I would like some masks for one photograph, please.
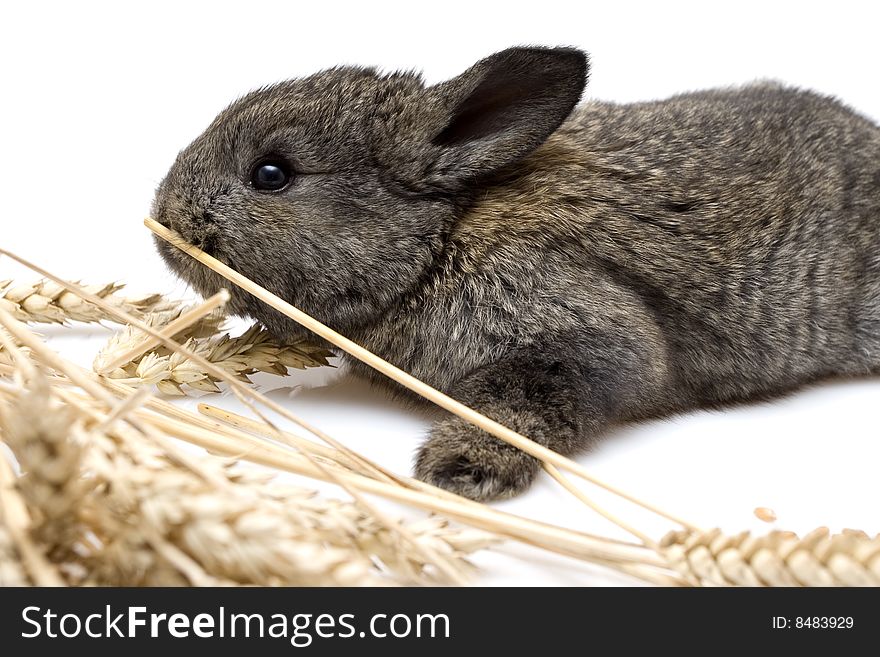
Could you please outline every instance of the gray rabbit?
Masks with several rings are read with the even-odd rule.
[[[414,375],[526,436],[568,456],[591,445],[609,425],[776,395],[830,375],[863,375],[880,372],[880,128],[831,98],[770,83],[680,95],[667,100],[623,105],[590,101],[575,109],[588,76],[587,56],[576,49],[521,47],[491,55],[451,81],[427,87],[416,73],[381,74],[367,68],[343,67],[261,89],[233,102],[178,158],[156,193],[154,218],[280,296]],[[450,415],[437,421],[416,459],[416,473],[422,479],[479,501],[510,496],[526,488],[540,469],[535,459]],[[303,336],[302,328],[239,290],[233,290],[232,311],[255,318],[279,336]],[[157,244],[168,265],[205,295],[225,282],[163,242]],[[354,373],[385,383],[381,376],[353,361]]]

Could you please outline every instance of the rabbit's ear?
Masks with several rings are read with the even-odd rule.
[[[459,76],[425,90],[432,106],[429,117],[432,148],[424,149],[436,159],[429,168],[436,182],[454,186],[491,173],[516,161],[540,146],[568,116],[579,100],[587,79],[588,63],[586,54],[576,49],[519,47],[502,51],[479,62]]]

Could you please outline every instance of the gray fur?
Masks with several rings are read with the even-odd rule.
[[[527,436],[567,455],[587,447],[611,424],[772,396],[830,375],[864,375],[880,371],[880,128],[828,97],[773,84],[691,93],[662,101],[622,105],[589,101],[573,111],[585,82],[586,56],[573,49],[517,48],[493,55],[449,82],[427,88],[415,73],[379,74],[370,69],[338,68],[256,91],[232,104],[179,157],[158,190],[153,216],[261,284],[400,367]],[[534,459],[451,416],[438,421],[416,459],[418,477],[478,500],[509,496],[527,487],[539,469]],[[277,193],[256,192],[247,182],[252,163],[269,152],[287,156],[300,173],[288,189]],[[233,290],[233,311],[256,318],[278,335],[299,336],[304,330],[242,292]],[[206,295],[224,282],[163,243],[157,244],[170,266]],[[376,373],[353,361],[353,372],[382,382]]]

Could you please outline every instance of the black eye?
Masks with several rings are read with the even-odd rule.
[[[251,175],[251,181],[255,189],[266,191],[277,191],[282,189],[287,186],[291,178],[290,168],[288,163],[279,159],[264,160],[256,164]]]

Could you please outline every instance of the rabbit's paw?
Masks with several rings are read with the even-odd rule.
[[[539,469],[539,462],[533,457],[457,417],[436,423],[429,438],[420,448],[416,462],[415,475],[423,481],[471,499],[481,501],[496,500],[510,497],[524,490],[531,484]]]

